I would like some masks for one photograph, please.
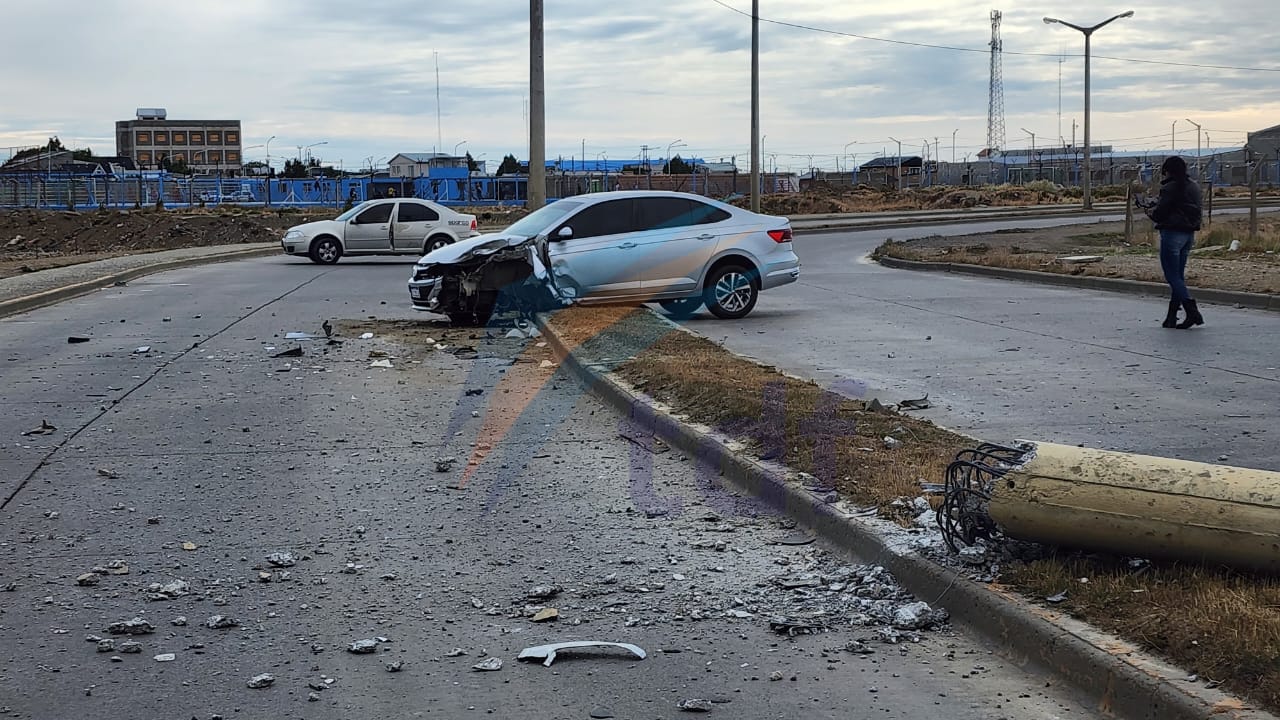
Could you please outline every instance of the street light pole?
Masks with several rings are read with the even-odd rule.
[[[455,145],[453,156],[458,158],[458,149],[463,145],[467,143],[467,140],[464,140],[456,144]]]
[[[674,146],[683,146],[682,139],[677,139],[668,145],[666,154],[667,172],[669,175],[671,172],[671,151]]]
[[[896,159],[897,168],[896,172],[897,178],[897,187],[900,192],[903,186],[902,175],[902,168],[901,141],[889,136],[889,139],[897,144],[898,149]]]
[[[1197,128],[1197,146],[1196,169],[1196,178],[1198,182],[1202,181],[1201,158],[1201,134],[1202,126],[1189,119],[1186,120]]]
[[[545,158],[545,105],[544,44],[543,23],[544,13],[543,0],[530,0],[530,118],[529,123],[530,143],[528,184],[526,194],[526,207],[530,210],[537,210],[546,204]]]
[[[1090,68],[1091,36],[1097,30],[1118,19],[1132,17],[1134,11],[1126,11],[1090,27],[1083,27],[1054,18],[1048,17],[1042,19],[1047,24],[1060,24],[1079,31],[1084,35],[1085,43],[1085,90],[1084,113],[1084,163],[1083,210],[1092,210],[1091,173],[1092,169],[1091,158],[1091,128],[1090,124],[1091,110],[1091,100],[1090,95],[1091,85]]]
[[[751,130],[751,177],[750,208],[752,212],[760,212],[761,158],[760,118],[759,107],[759,0],[752,0],[752,40],[751,63]]]

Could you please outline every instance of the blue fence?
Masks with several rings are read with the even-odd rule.
[[[225,204],[290,207],[341,207],[371,199],[391,197],[416,197],[453,205],[523,205],[527,197],[527,179],[523,177],[460,177],[397,179],[363,177],[302,179],[235,177],[186,177],[146,172],[122,176],[49,173],[0,173],[0,207],[30,207],[56,209],[153,207],[159,202],[168,207],[216,206]]]

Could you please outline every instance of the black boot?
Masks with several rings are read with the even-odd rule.
[[[1195,299],[1188,299],[1182,302],[1182,306],[1186,312],[1187,318],[1176,326],[1179,329],[1188,329],[1195,326],[1204,324],[1204,318],[1198,310]]]
[[[1181,301],[1172,298],[1169,302],[1167,314],[1162,324],[1163,328],[1174,328],[1178,327],[1178,321],[1177,317],[1179,309],[1181,306]]]

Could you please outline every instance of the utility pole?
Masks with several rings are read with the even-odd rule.
[[[1186,120],[1197,128],[1197,145],[1196,168],[1196,179],[1199,183],[1203,181],[1201,163],[1201,136],[1202,126],[1189,119]]]
[[[546,200],[545,163],[545,99],[544,76],[543,13],[543,0],[530,0],[530,141],[529,170],[526,207],[531,211],[544,207]]]
[[[759,0],[752,0],[752,45],[751,68],[751,179],[750,208],[752,212],[760,212],[760,147],[759,84]]]

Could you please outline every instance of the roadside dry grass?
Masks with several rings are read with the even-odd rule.
[[[721,429],[761,453],[780,447],[778,459],[790,468],[832,480],[837,492],[855,503],[880,507],[882,516],[895,517],[894,499],[919,496],[921,479],[937,483],[957,450],[974,445],[974,441],[908,415],[870,409],[864,402],[836,396],[814,384],[738,356],[709,341],[678,330],[666,330],[643,309],[611,308],[571,308],[552,317],[551,327],[571,347],[581,348],[590,362],[592,344],[598,342],[617,358],[626,358],[613,370],[619,377],[690,420]],[[1160,655],[1252,701],[1280,711],[1280,580],[1190,564],[1146,564],[1134,569],[1125,559],[1089,556],[1063,551],[1036,562],[1006,566],[1001,580],[1036,604],[1067,589],[1069,599],[1055,607]],[[833,439],[835,465],[816,458],[823,437]],[[899,450],[886,450],[883,437],[892,436],[905,442]],[[766,398],[782,398],[781,407]]]

